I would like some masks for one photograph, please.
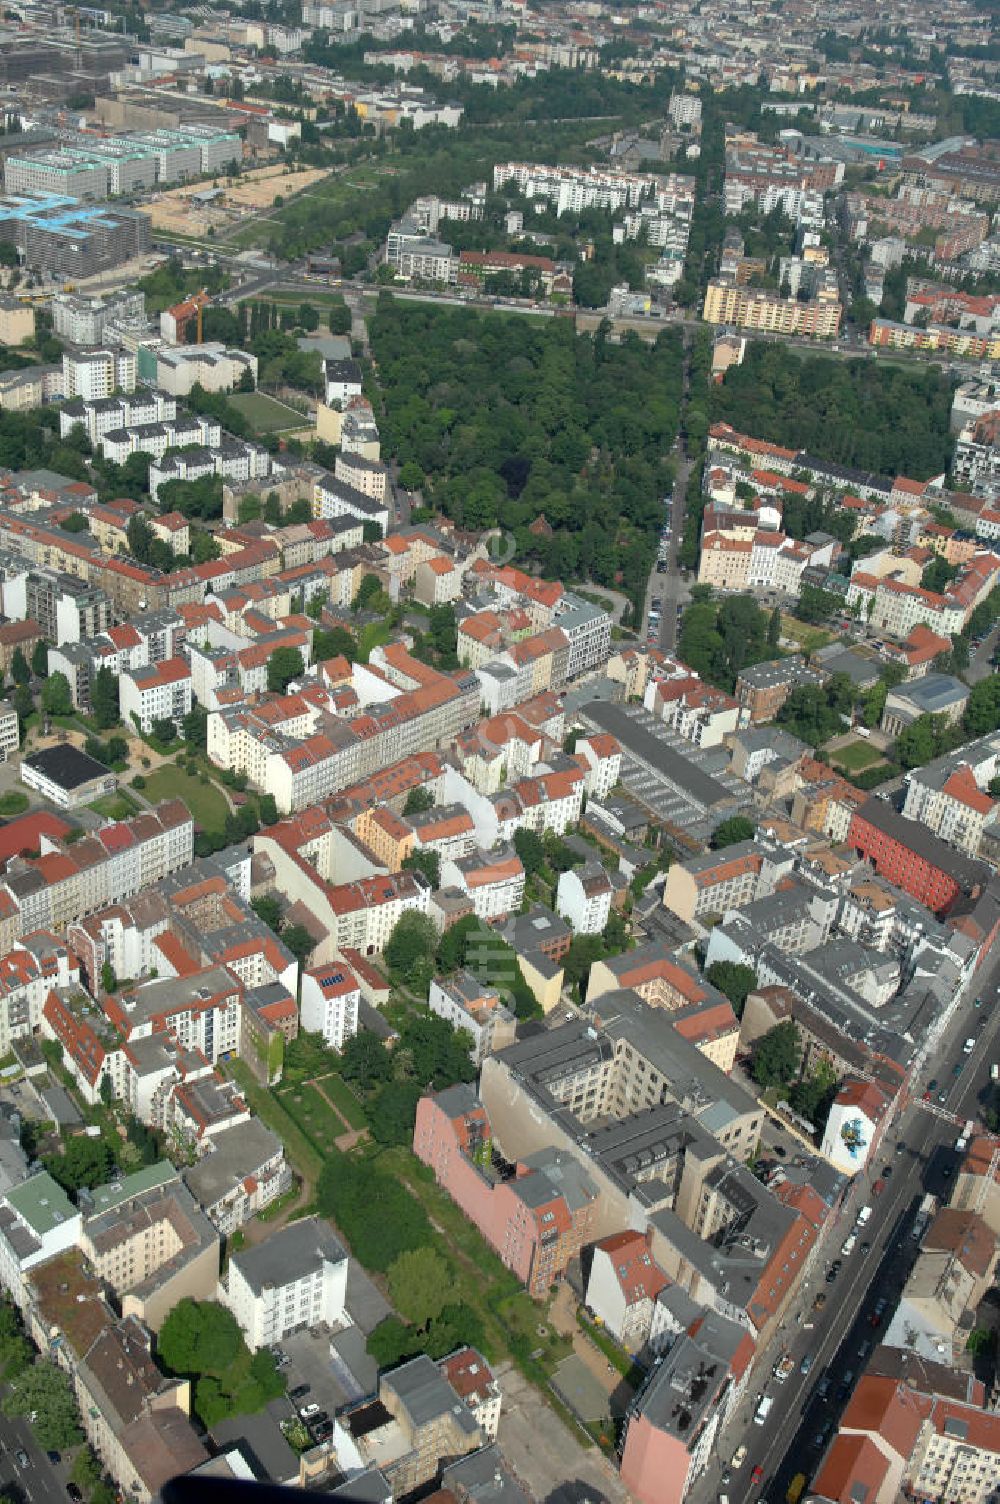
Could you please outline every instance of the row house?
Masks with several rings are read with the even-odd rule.
[[[123,718],[135,721],[144,734],[151,734],[157,721],[169,721],[177,725],[192,709],[192,680],[190,664],[186,658],[179,656],[136,669],[122,672],[119,678],[120,707]]]
[[[335,959],[322,966],[303,971],[300,991],[302,1028],[312,1033],[320,1033],[328,1046],[339,1051],[358,1032],[361,995],[359,982],[350,968],[342,959]]]
[[[114,898],[127,899],[193,860],[194,825],[189,810],[178,800],[166,802],[127,821],[108,824],[68,846],[59,838],[42,835],[40,857],[11,856],[0,882],[0,930],[8,949],[19,936],[41,929],[62,928],[106,906]],[[12,842],[31,827],[13,821],[6,830]],[[27,837],[33,847],[39,843],[34,835]]]
[[[0,1051],[7,1056],[15,1040],[29,1036],[38,1030],[46,998],[51,988],[67,988],[80,981],[80,966],[74,954],[57,937],[46,931],[38,931],[24,936],[17,945],[0,957]]]
[[[716,746],[746,722],[747,714],[735,698],[703,682],[695,673],[680,674],[660,678],[649,684],[644,699],[645,709],[655,718],[663,722],[684,739],[698,746]]]
[[[356,519],[363,524],[370,524],[376,528],[378,537],[384,537],[389,531],[389,512],[384,493],[379,497],[338,476],[326,474],[314,484],[312,503],[313,519],[334,519],[346,516]],[[357,467],[363,457],[352,455],[350,473],[357,477]]]
[[[474,853],[464,858],[446,860],[441,866],[441,883],[443,887],[455,887],[471,899],[477,917],[485,921],[504,917],[519,910],[524,895],[525,873],[520,859],[512,846],[495,851]]]

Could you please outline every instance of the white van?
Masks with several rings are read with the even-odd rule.
[[[764,1396],[761,1399],[754,1415],[754,1423],[758,1425],[764,1425],[773,1406],[774,1401],[772,1396]]]
[[[871,1205],[864,1205],[860,1210],[857,1217],[857,1222],[858,1226],[862,1227],[866,1226],[871,1217],[873,1209]]]
[[[990,1078],[993,1083],[1000,1081],[1000,1064],[993,1063],[990,1068]]]

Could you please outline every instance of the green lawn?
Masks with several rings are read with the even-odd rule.
[[[259,433],[275,432],[280,430],[308,426],[308,418],[294,409],[264,393],[256,392],[236,392],[229,395],[228,401],[251,422]]]
[[[202,784],[198,776],[193,776],[175,764],[166,764],[146,776],[145,796],[152,804],[178,797],[189,808],[196,824],[206,831],[222,832],[229,806],[220,790],[212,783]]]
[[[244,1061],[234,1058],[225,1063],[225,1073],[236,1081],[250,1108],[282,1141],[289,1164],[305,1180],[314,1185],[322,1167],[323,1158],[275,1093],[264,1088],[256,1079]]]
[[[841,747],[831,754],[831,759],[834,765],[838,765],[850,772],[858,772],[884,761],[881,752],[862,739],[858,739]]]
[[[88,808],[108,819],[119,820],[127,819],[138,811],[140,807],[136,801],[124,790],[120,790],[116,793],[105,795],[89,804]]]
[[[322,1082],[322,1090],[334,1103],[342,1115],[354,1129],[363,1129],[368,1125],[363,1106],[347,1084],[338,1076],[326,1076]]]
[[[277,1091],[277,1096],[283,1108],[295,1121],[303,1133],[324,1157],[336,1152],[336,1139],[346,1131],[344,1124],[313,1083]]]
[[[804,653],[815,651],[833,641],[834,634],[823,629],[800,621],[793,617],[782,614],[781,619],[781,636],[792,639]]]

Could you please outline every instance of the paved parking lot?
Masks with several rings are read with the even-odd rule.
[[[289,1391],[308,1384],[309,1392],[292,1402],[297,1410],[313,1402],[332,1417],[344,1407],[375,1394],[377,1387],[377,1366],[366,1352],[366,1337],[392,1310],[367,1275],[352,1261],[348,1278],[347,1307],[356,1324],[337,1332],[303,1330],[284,1339],[279,1346],[289,1360],[283,1371]]]

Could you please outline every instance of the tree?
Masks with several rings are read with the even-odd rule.
[[[404,870],[419,872],[424,876],[434,889],[440,888],[440,855],[436,850],[428,848],[414,851],[402,861],[401,865]]]
[[[801,587],[796,612],[799,619],[805,622],[814,624],[829,620],[843,607],[840,599],[835,593],[807,584]]]
[[[362,1093],[367,1093],[376,1086],[389,1080],[392,1074],[392,1065],[387,1052],[378,1036],[366,1029],[362,1029],[345,1043],[340,1059],[340,1072],[346,1081],[353,1083]]]
[[[515,849],[523,865],[526,877],[532,877],[542,870],[546,863],[546,852],[541,838],[533,830],[523,827],[515,831],[513,841]]]
[[[39,1360],[12,1381],[1,1405],[5,1414],[13,1416],[30,1416],[32,1426],[40,1444],[47,1449],[69,1449],[84,1440],[79,1423],[79,1413],[71,1382],[67,1374],[55,1364],[47,1360]]]
[[[732,816],[721,822],[713,831],[710,840],[710,847],[715,850],[753,839],[755,834],[755,825],[746,816]]]
[[[485,927],[475,914],[469,914],[447,928],[441,936],[437,950],[437,962],[441,971],[446,974],[458,969],[466,964],[466,951],[471,936],[482,936]]]
[[[73,713],[72,693],[66,675],[57,671],[44,681],[41,693],[41,702],[43,710],[50,715],[67,716]]]
[[[117,979],[113,965],[109,960],[105,960],[102,964],[101,973],[101,986],[105,993],[113,993],[117,988]]]
[[[175,1375],[223,1375],[237,1362],[243,1342],[241,1331],[233,1315],[216,1301],[199,1301],[185,1297],[172,1309],[161,1327],[157,1341],[157,1352],[164,1365]]]
[[[581,998],[585,991],[591,965],[604,957],[604,944],[601,936],[596,935],[581,934],[574,936],[563,962],[566,986],[578,988]]]
[[[385,614],[390,608],[389,598],[384,590],[378,577],[372,574],[365,574],[360,583],[352,605],[356,614],[365,611]]]
[[[275,649],[268,661],[267,670],[267,688],[271,693],[284,694],[290,681],[301,678],[304,672],[304,665],[302,655],[298,649],[286,646]]]
[[[972,736],[984,735],[1000,727],[1000,675],[995,674],[975,684],[972,688],[966,705],[963,719],[965,730]]]
[[[431,1320],[441,1313],[451,1286],[450,1270],[444,1260],[433,1248],[419,1248],[401,1254],[388,1269],[388,1282],[392,1304],[404,1317],[421,1330],[426,1330]]]
[[[97,670],[91,685],[91,703],[92,713],[99,729],[106,730],[117,724],[120,718],[119,689],[118,679],[107,666],[102,666]]]
[[[398,475],[398,483],[404,490],[411,491],[419,490],[423,486],[425,479],[424,473],[420,466],[413,460],[409,460],[400,467]]]
[[[361,1161],[350,1155],[335,1155],[325,1162],[317,1184],[316,1201],[319,1214],[333,1219],[356,1257],[369,1269],[386,1272],[402,1252],[430,1245],[433,1236],[430,1224],[420,1204],[398,1177],[378,1168],[377,1162],[368,1159]]]
[[[316,945],[316,941],[305,926],[300,924],[294,924],[286,927],[281,933],[282,942],[295,958],[301,966],[305,965]]]
[[[780,644],[781,630],[781,616],[780,609],[775,605],[769,620],[767,638],[768,646],[774,649],[778,648]]]
[[[15,689],[12,700],[13,706],[18,716],[23,731],[24,722],[34,713],[34,701],[26,684],[18,683]]]
[[[282,908],[277,898],[269,894],[263,894],[251,900],[251,907],[260,919],[276,933],[280,931],[282,919]]]
[[[350,632],[345,628],[339,626],[328,629],[317,627],[313,634],[313,657],[315,661],[322,662],[338,656],[344,656],[350,662],[355,661],[357,650],[357,642]],[[319,604],[322,611],[322,599],[318,596],[313,599]]]
[[[207,745],[208,712],[204,705],[197,702],[192,705],[192,709],[181,718],[181,731],[186,744],[204,751]]]
[[[11,674],[14,681],[17,685],[27,686],[31,678],[31,670],[22,650],[19,646],[15,650],[11,660]]]
[[[758,1039],[753,1046],[751,1069],[755,1081],[763,1087],[776,1086],[786,1087],[797,1074],[801,1057],[801,1046],[799,1032],[794,1020],[787,1018]]]
[[[31,661],[32,673],[39,678],[44,678],[48,671],[48,644],[41,638],[34,646]]]
[[[104,1140],[78,1136],[65,1139],[61,1154],[46,1157],[44,1161],[45,1167],[57,1182],[67,1191],[74,1192],[84,1187],[90,1189],[107,1181],[113,1164],[111,1153]]]
[[[432,960],[436,949],[437,933],[429,916],[410,910],[402,914],[394,927],[384,948],[383,957],[389,969],[404,979],[409,980]]]
[[[752,968],[743,964],[726,961],[720,961],[712,964],[706,971],[706,979],[729,999],[738,1018],[742,1015],[748,993],[757,985],[756,975]]]
[[[91,1492],[101,1480],[102,1472],[98,1461],[89,1445],[85,1445],[78,1452],[75,1458],[71,1472],[71,1480],[87,1494]]]
[[[176,723],[170,718],[157,718],[152,723],[152,735],[159,741],[168,745],[175,741],[178,735],[178,729]]]
[[[407,794],[403,808],[403,816],[422,813],[434,807],[435,799],[433,792],[426,786],[420,785],[411,788]]]

